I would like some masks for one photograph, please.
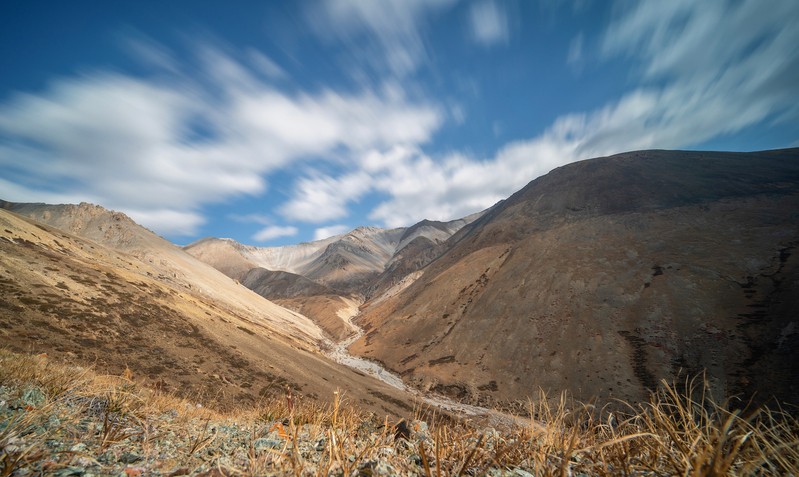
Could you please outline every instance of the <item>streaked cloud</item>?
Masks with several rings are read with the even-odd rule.
[[[263,225],[271,225],[274,221],[269,215],[253,213],[254,214],[229,214],[228,218],[234,221],[241,223],[251,223]]]
[[[507,43],[509,39],[509,25],[507,13],[499,1],[491,0],[482,0],[471,5],[469,17],[472,34],[475,41],[482,46],[487,47],[502,43]]]
[[[370,191],[372,184],[370,176],[362,171],[355,172],[337,177],[333,177],[326,175],[319,175],[315,177],[305,177],[298,180],[295,186],[292,198],[280,208],[279,213],[289,220],[313,223],[319,223],[342,218],[348,215],[348,205]]]
[[[581,31],[577,36],[574,37],[570,43],[567,58],[567,64],[574,66],[578,65],[583,59],[583,51],[584,35]]]
[[[341,154],[401,143],[417,144],[427,142],[444,119],[437,106],[409,101],[398,86],[345,93],[327,89],[313,93],[286,93],[258,79],[248,67],[214,48],[204,47],[200,55],[207,65],[195,82],[186,75],[166,75],[156,80],[102,72],[54,81],[46,91],[16,95],[0,106],[0,165],[9,177],[38,178],[38,182],[3,190],[5,200],[27,200],[31,197],[65,197],[95,202],[136,216],[143,224],[163,234],[192,235],[199,229],[201,206],[241,196],[256,196],[267,191],[269,173],[306,160],[338,160]],[[330,218],[342,215],[341,211],[324,216]]]
[[[143,210],[131,209],[129,208],[125,210],[126,214],[139,224],[144,225],[157,233],[163,235],[186,235],[190,232],[196,231],[200,226],[206,222],[206,218],[199,213],[189,211],[164,208],[159,209],[155,208]]]
[[[409,225],[423,218],[448,220],[489,207],[553,168],[578,160],[636,149],[685,147],[765,121],[799,120],[799,104],[794,100],[799,92],[799,48],[799,3],[784,2],[772,9],[764,9],[761,2],[650,2],[620,5],[618,16],[602,36],[602,53],[608,58],[620,54],[633,55],[641,59],[641,84],[597,110],[561,115],[540,135],[506,144],[492,157],[482,159],[456,153],[433,158],[420,148],[399,146],[381,151],[375,150],[363,155],[358,168],[369,175],[374,191],[388,197],[373,208],[368,218],[390,227]]]
[[[321,0],[308,10],[311,25],[322,38],[344,41],[353,49],[356,55],[360,55],[377,70],[398,77],[404,77],[416,70],[427,58],[426,48],[420,30],[426,25],[431,15],[451,7],[459,0],[386,0],[380,1],[348,0]],[[362,49],[365,45],[379,45],[379,49]]]
[[[297,227],[291,226],[278,226],[274,225],[272,226],[268,226],[260,230],[253,235],[252,239],[258,242],[265,242],[276,238],[296,236],[299,231]]]
[[[314,234],[313,241],[321,240],[348,232],[351,228],[350,226],[342,224],[335,224],[337,225],[332,225],[321,227],[315,229]]]
[[[248,51],[248,57],[252,65],[261,73],[271,79],[285,79],[289,76],[282,67],[273,60],[256,49],[250,48]]]

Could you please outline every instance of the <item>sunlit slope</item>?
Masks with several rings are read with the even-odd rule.
[[[393,413],[407,412],[401,397],[391,388],[327,360],[315,350],[321,331],[305,318],[268,301],[175,248],[173,256],[161,251],[148,250],[143,259],[26,219],[0,209],[0,334],[3,346],[17,351],[46,353],[57,359],[95,365],[103,372],[122,373],[128,366],[136,376],[153,386],[169,389],[206,404],[228,406],[257,401],[262,395],[283,395],[290,387],[293,393],[323,400],[332,399],[334,390],[340,388],[368,408]]]

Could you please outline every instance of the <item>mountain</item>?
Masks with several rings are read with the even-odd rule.
[[[300,275],[282,271],[273,271],[257,267],[251,269],[242,276],[241,283],[258,294],[280,305],[306,316],[312,317],[325,333],[336,341],[340,341],[353,333],[353,327],[348,323],[348,319],[357,312],[357,308],[361,301],[350,298],[339,296],[337,292]]]
[[[306,317],[268,301],[120,214],[87,204],[65,206],[1,203],[0,214],[0,334],[3,346],[18,352],[46,353],[56,359],[96,367],[100,372],[118,374],[129,368],[135,377],[148,385],[173,391],[192,399],[229,408],[256,402],[264,396],[282,396],[288,388],[306,399],[332,400],[334,390],[341,389],[354,403],[379,413],[409,414],[411,397],[381,382],[331,361],[318,351],[324,337],[319,327]],[[23,213],[64,228],[60,229],[18,214]]]
[[[419,388],[440,392],[467,402],[513,407],[543,388],[550,391],[568,390],[579,399],[640,401],[661,380],[705,370],[714,393],[799,403],[799,256],[799,148],[751,153],[641,151],[569,164],[537,179],[450,237],[426,264],[367,302],[356,320],[367,332],[349,348],[352,352],[381,362]]]
[[[400,282],[410,273],[425,265],[437,255],[436,247],[456,232],[479,217],[480,213],[465,218],[446,222],[423,221],[409,228],[385,229],[374,227],[359,227],[349,233],[318,241],[282,247],[259,247],[244,245],[229,239],[205,238],[183,248],[186,252],[235,279],[264,297],[311,318],[333,339],[339,340],[353,333],[347,319],[357,312],[358,305],[375,293],[383,293]]]

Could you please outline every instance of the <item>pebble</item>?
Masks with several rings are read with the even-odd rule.
[[[261,438],[257,439],[252,443],[256,451],[262,451],[268,449],[278,449],[284,447],[284,441],[281,439],[270,438]]]
[[[87,448],[86,444],[84,443],[78,443],[70,447],[70,452],[80,453],[81,452],[85,452]]]
[[[130,464],[140,461],[143,459],[140,455],[130,452],[124,452],[119,456],[118,460],[123,463]]]
[[[29,387],[24,390],[22,395],[20,399],[20,407],[27,407],[25,406],[38,407],[45,403],[46,398],[45,394],[37,387]]]

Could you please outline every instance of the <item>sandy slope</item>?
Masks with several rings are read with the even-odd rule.
[[[380,413],[402,414],[411,411],[410,399],[389,386],[330,361],[316,350],[323,333],[308,319],[269,302],[174,247],[143,249],[140,244],[131,247],[132,253],[118,251],[0,210],[0,332],[3,346],[22,352],[44,352],[58,359],[94,365],[102,372],[120,373],[129,366],[135,376],[152,386],[164,387],[207,404],[230,406],[256,402],[262,396],[282,396],[290,386],[296,395],[312,399],[332,399],[334,389],[343,389],[354,402]]]

